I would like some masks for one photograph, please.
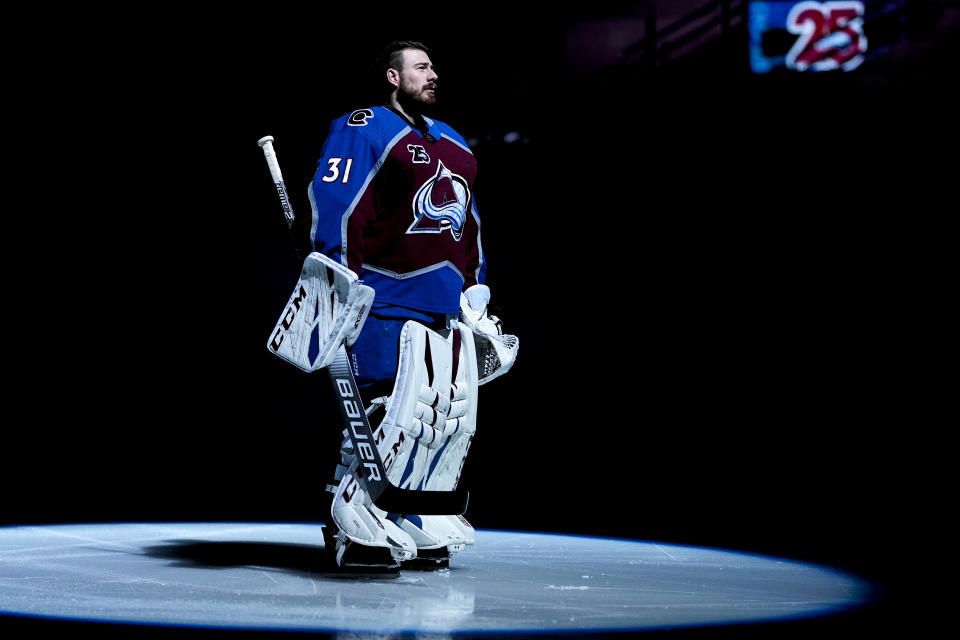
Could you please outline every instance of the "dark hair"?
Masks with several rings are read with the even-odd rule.
[[[403,51],[407,49],[413,49],[420,50],[430,56],[430,49],[421,42],[405,40],[406,41],[394,41],[387,45],[381,52],[376,59],[375,68],[384,87],[390,93],[394,88],[385,78],[385,74],[388,69],[393,69],[399,72],[403,70]]]

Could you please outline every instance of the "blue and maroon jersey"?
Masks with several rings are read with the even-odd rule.
[[[460,292],[465,288],[484,281],[484,259],[480,242],[480,221],[472,191],[478,163],[461,136],[441,121],[424,118],[421,131],[392,109],[384,106],[357,110],[332,122],[308,195],[312,209],[311,237],[314,249],[340,261],[376,291],[376,301],[437,313],[459,313]]]

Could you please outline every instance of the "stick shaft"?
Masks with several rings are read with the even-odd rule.
[[[267,136],[258,140],[258,145],[262,148],[271,176],[274,182],[277,193],[281,203],[288,228],[292,227],[294,222],[295,216],[292,206],[290,202],[273,145],[273,136]]]

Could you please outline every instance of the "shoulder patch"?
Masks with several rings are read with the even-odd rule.
[[[347,123],[350,126],[367,126],[367,118],[373,118],[374,114],[372,110],[368,109],[360,109],[350,114]]]

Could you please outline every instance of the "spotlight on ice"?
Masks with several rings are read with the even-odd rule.
[[[373,633],[491,633],[623,631],[780,620],[848,611],[870,601],[871,585],[830,568],[715,549],[626,540],[490,530],[477,531],[476,544],[452,556],[450,568],[432,572],[406,571],[391,579],[347,579],[324,576],[321,568],[322,524],[206,523],[138,523],[7,527],[0,529],[0,615],[169,626]]]

